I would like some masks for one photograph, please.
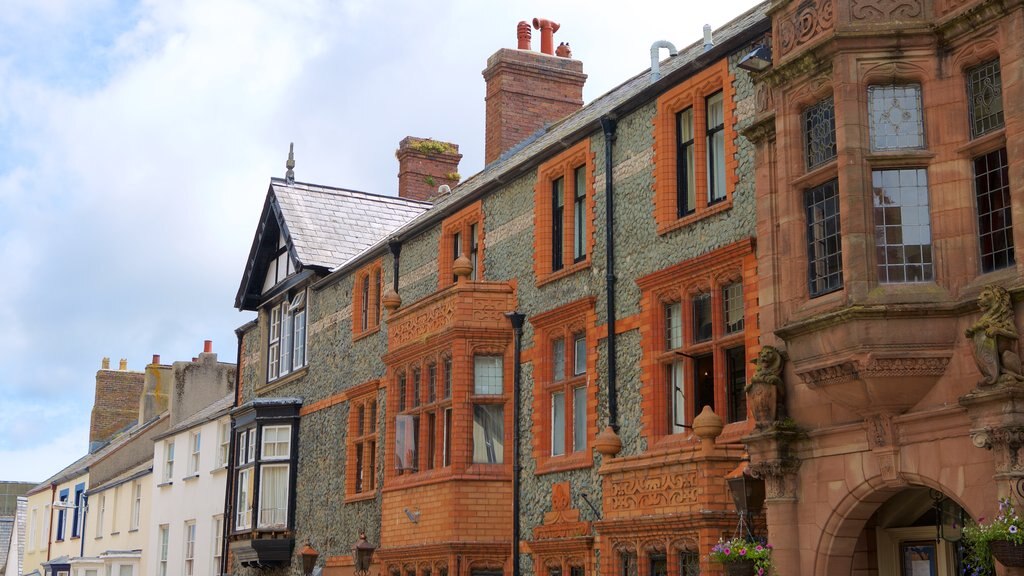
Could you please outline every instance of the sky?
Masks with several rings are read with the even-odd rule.
[[[193,358],[209,338],[220,360],[234,362],[237,343],[233,330],[254,316],[232,307],[271,177],[283,177],[289,142],[295,142],[296,180],[391,195],[397,194],[396,145],[405,136],[429,137],[457,143],[463,156],[459,172],[466,178],[483,168],[485,63],[497,49],[516,47],[516,23],[539,16],[561,23],[555,42],[568,42],[589,76],[583,94],[587,103],[650,66],[650,44],[667,39],[680,48],[700,40],[705,22],[717,29],[756,4],[753,0],[607,2],[599,0],[522,1],[458,0],[2,0],[0,35],[0,262],[7,271],[0,276],[0,480],[43,481],[86,452],[96,373],[103,357],[128,359],[128,368],[141,371],[155,353],[166,363]],[[539,31],[534,32],[533,47],[539,51]]]

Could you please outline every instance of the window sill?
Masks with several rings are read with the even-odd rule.
[[[377,495],[377,490],[373,488],[373,490],[366,492],[346,494],[344,499],[344,503],[352,503],[365,501],[374,499]]]
[[[834,158],[819,166],[818,166],[795,178],[791,182],[791,186],[798,188],[809,188],[823,184],[825,182],[836,178],[837,168],[837,159]]]
[[[162,488],[164,487],[173,485],[173,481],[169,480],[164,482],[157,484],[157,488]]]
[[[545,274],[537,279],[536,286],[539,287],[545,285],[574,274],[591,266],[591,259],[589,256],[580,262],[576,262],[560,270]]]
[[[353,330],[353,334],[352,341],[354,343],[360,341],[373,335],[379,333],[380,329],[380,324],[367,328],[365,331],[358,331]]]
[[[309,366],[307,365],[286,375],[264,384],[257,388],[257,393],[264,393],[269,392],[281,387],[301,378],[307,373]]]
[[[935,153],[927,149],[902,149],[904,150],[866,152],[864,159],[872,169],[898,168],[901,167],[919,167],[928,163],[936,157]]]
[[[192,474],[184,477],[182,481],[188,482],[193,481],[200,477],[198,473],[194,473]]]
[[[680,218],[658,223],[657,232],[660,236],[687,226],[708,217],[730,210],[733,205],[732,195],[721,201],[708,207],[696,210],[694,213]]]
[[[956,149],[957,153],[964,157],[970,158],[976,156],[989,153],[995,150],[1006,146],[1005,127],[974,139],[967,144]]]
[[[116,536],[120,535],[120,531],[113,531],[109,534],[112,536]]]
[[[127,531],[130,533],[134,533],[139,531],[139,528],[134,528]]]
[[[215,475],[226,473],[227,469],[227,468],[226,464],[217,467],[211,470],[210,469],[210,474]]]
[[[589,449],[570,455],[550,456],[547,457],[543,456],[537,458],[537,464],[535,475],[541,475],[578,469],[592,467],[593,463],[592,451]]]

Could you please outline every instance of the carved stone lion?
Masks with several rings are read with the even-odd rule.
[[[781,377],[783,358],[780,352],[772,346],[763,346],[757,356],[752,362],[755,366],[755,373],[745,389],[748,401],[755,424],[758,428],[764,428],[783,417],[783,407],[784,385]]]
[[[979,319],[965,331],[965,336],[972,340],[972,350],[977,365],[983,377],[978,385],[983,387],[998,384],[1018,384],[1024,381],[1018,349],[1018,332],[1015,325],[1013,308],[1009,294],[1003,287],[989,285],[984,288],[978,299],[979,306],[983,313]]]

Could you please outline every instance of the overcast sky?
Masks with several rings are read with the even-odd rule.
[[[542,16],[561,23],[555,42],[567,41],[589,77],[583,93],[587,103],[648,67],[652,41],[668,39],[681,48],[700,39],[705,22],[717,28],[756,4],[753,0],[602,2],[598,1],[396,0],[3,0],[0,16],[0,261],[5,271],[0,278],[0,480],[42,481],[86,452],[95,374],[104,356],[128,359],[129,368],[139,370],[157,353],[165,363],[194,357],[209,338],[222,361],[235,361],[235,328],[253,317],[232,307],[270,176],[282,176],[289,142],[295,142],[297,180],[395,195],[398,168],[393,153],[403,136],[433,137],[460,144],[464,178],[483,168],[484,83],[480,74],[488,56],[501,47],[515,47],[517,22]]]

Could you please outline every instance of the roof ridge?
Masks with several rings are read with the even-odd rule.
[[[283,179],[272,177],[271,182],[272,184],[287,188],[291,188],[340,196],[353,195],[359,195],[388,202],[392,202],[408,204],[419,206],[431,206],[433,203],[426,201],[421,201],[395,196],[333,186],[303,182],[288,183]]]

